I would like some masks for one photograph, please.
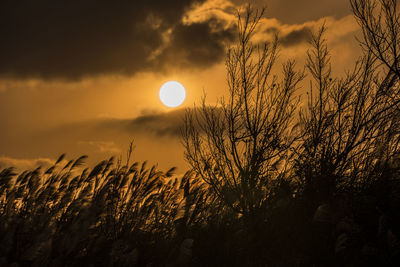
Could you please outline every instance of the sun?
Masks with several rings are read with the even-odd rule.
[[[159,92],[159,96],[161,101],[165,106],[170,107],[176,107],[180,105],[184,102],[186,95],[185,88],[179,82],[173,81],[168,81],[162,85]]]

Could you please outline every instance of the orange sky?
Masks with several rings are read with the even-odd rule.
[[[179,130],[184,109],[192,107],[206,92],[209,103],[215,103],[217,98],[223,96],[226,88],[225,80],[224,57],[225,48],[233,42],[235,37],[235,17],[233,11],[245,1],[212,0],[170,1],[155,0],[149,1],[126,1],[114,6],[107,1],[56,1],[5,1],[0,4],[0,34],[5,41],[0,43],[0,166],[16,165],[20,168],[31,168],[38,164],[47,164],[65,152],[71,159],[87,153],[89,165],[111,156],[125,155],[130,139],[135,141],[134,159],[158,164],[163,169],[178,165],[178,173],[186,170],[179,138]],[[281,41],[280,63],[289,58],[296,58],[300,69],[306,56],[308,32],[325,23],[329,29],[327,34],[335,73],[339,75],[352,66],[360,50],[354,36],[360,35],[359,29],[352,17],[348,0],[282,0],[259,1],[254,3],[267,6],[266,18],[262,20],[256,36],[257,40],[268,41],[276,31],[280,33]],[[158,88],[167,80],[177,80],[186,87],[187,98],[183,105],[174,109],[164,107],[158,99]]]

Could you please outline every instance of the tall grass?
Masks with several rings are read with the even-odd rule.
[[[176,262],[179,258],[180,244],[186,236],[186,230],[190,225],[203,223],[215,206],[216,199],[208,193],[207,186],[197,179],[189,172],[181,177],[174,176],[174,168],[163,173],[154,166],[148,168],[145,161],[140,164],[136,162],[123,164],[114,162],[114,158],[102,161],[91,169],[81,169],[86,156],[65,162],[63,154],[55,164],[46,170],[39,168],[16,175],[14,168],[6,168],[0,172],[0,254],[2,264],[15,262],[38,266],[78,265],[90,263],[104,265],[114,264],[121,266],[144,262]]]

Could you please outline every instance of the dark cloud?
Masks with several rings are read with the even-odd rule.
[[[276,27],[271,27],[267,28],[264,32],[268,34],[274,34],[272,35],[278,34],[279,38],[279,42],[282,46],[287,47],[294,46],[302,43],[307,42],[310,40],[312,33],[312,28],[310,27],[305,26],[299,29],[292,30],[283,34],[279,31],[281,30]]]
[[[73,123],[65,124],[39,134],[43,136],[54,136],[61,140],[66,139],[73,139],[87,143],[85,140],[104,140],[119,134],[126,134],[134,137],[138,135],[143,135],[150,138],[170,137],[179,138],[180,134],[180,130],[183,124],[185,113],[185,109],[179,109],[171,112],[144,114],[132,119],[108,118],[94,119]]]
[[[166,49],[161,57],[162,61],[169,62],[173,62],[173,64],[178,64],[183,67],[192,66],[194,62],[197,66],[206,67],[220,61],[225,55],[225,47],[234,40],[235,36],[236,30],[233,26],[226,28],[222,22],[215,18],[211,18],[206,21],[199,23],[195,23],[188,25],[178,25],[173,32],[171,42],[168,48]]]
[[[141,115],[133,119],[116,119],[112,118],[108,119],[98,119],[71,125],[66,125],[62,128],[67,129],[88,128],[96,132],[99,131],[105,132],[109,131],[122,132],[134,135],[136,134],[153,135],[153,137],[174,137],[178,138],[180,134],[180,130],[183,124],[185,109],[179,109],[175,111],[164,113],[157,113]],[[60,129],[55,130],[59,131]]]
[[[301,43],[308,42],[310,39],[312,31],[309,27],[303,27],[303,28],[296,30],[294,30],[285,35],[281,36],[279,39],[281,44],[286,47],[297,45]]]
[[[179,110],[173,112],[141,116],[133,120],[128,126],[127,130],[134,132],[140,132],[149,134],[153,134],[160,137],[167,136],[175,137],[179,137],[181,128],[183,124],[184,114],[184,110]]]
[[[185,11],[194,4],[206,0],[181,0],[171,1],[157,0],[135,1],[119,1],[115,2],[103,0],[63,1],[40,0],[36,1],[24,0],[19,1],[9,0],[0,1],[0,34],[2,38],[0,45],[0,75],[5,76],[53,78],[76,79],[89,76],[112,73],[128,75],[162,66],[171,58],[179,58],[178,60],[197,67],[205,67],[221,59],[223,52],[222,42],[230,39],[230,30],[215,26],[215,20],[210,20],[203,23],[183,25],[181,21]],[[165,33],[169,28],[172,40],[165,48]],[[156,57],[152,56],[156,50],[161,50],[161,54]]]

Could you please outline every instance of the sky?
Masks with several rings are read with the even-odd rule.
[[[64,152],[70,160],[88,154],[88,166],[112,156],[124,158],[130,142],[134,142],[133,158],[138,161],[148,160],[150,164],[157,164],[163,170],[177,165],[179,173],[185,172],[189,166],[185,163],[179,134],[185,110],[201,102],[201,97],[206,94],[208,103],[213,104],[227,92],[224,58],[227,47],[234,44],[237,33],[235,11],[247,2],[239,0],[175,0],[117,1],[95,0],[78,1],[22,0],[2,0],[0,4],[0,144],[0,168],[14,165],[20,170],[50,164]],[[330,47],[334,73],[340,76],[353,65],[361,50],[355,36],[360,37],[360,30],[352,15],[349,0],[253,0],[253,4],[258,7],[266,6],[266,12],[258,27],[256,37],[259,41],[270,41],[277,32],[280,38],[280,56],[277,63],[278,68],[285,60],[295,59],[299,69],[303,69],[310,31],[317,30],[324,22],[328,29],[326,36]],[[179,81],[185,88],[187,97],[184,103],[176,108],[167,108],[159,101],[158,92],[162,84],[171,80]]]

